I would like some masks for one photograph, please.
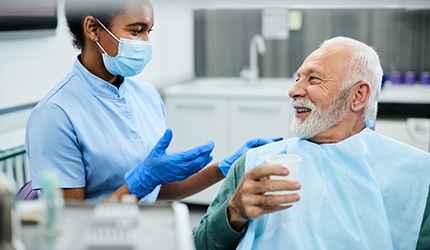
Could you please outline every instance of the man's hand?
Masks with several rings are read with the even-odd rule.
[[[263,164],[252,169],[246,172],[243,179],[230,199],[227,206],[228,217],[231,227],[237,231],[241,231],[249,219],[253,219],[265,214],[286,209],[293,205],[282,206],[283,203],[297,202],[300,198],[299,194],[276,195],[270,194],[266,194],[266,192],[288,190],[299,190],[301,187],[300,183],[295,181],[270,180],[270,175],[277,175],[284,176],[289,174],[288,169],[280,165],[274,164]]]

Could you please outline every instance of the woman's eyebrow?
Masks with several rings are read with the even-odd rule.
[[[147,23],[143,22],[134,22],[136,23],[132,23],[127,25],[128,27],[135,26],[142,26],[146,28],[149,26]]]

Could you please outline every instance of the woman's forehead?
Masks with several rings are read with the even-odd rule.
[[[125,10],[126,15],[137,16],[143,16],[148,19],[153,19],[153,9],[152,5],[149,1],[141,0],[132,0],[127,3]]]
[[[154,16],[152,4],[148,1],[144,0],[129,0],[125,2],[125,6],[123,11],[117,16],[113,20],[114,23],[120,22],[127,23],[144,23],[148,25],[148,26],[152,26],[154,22]]]

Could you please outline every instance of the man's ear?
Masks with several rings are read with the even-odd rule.
[[[98,24],[96,20],[93,16],[88,16],[84,19],[83,24],[83,32],[85,36],[88,40],[95,41],[96,41],[96,39],[99,35],[99,30],[100,26]]]
[[[363,110],[369,99],[371,91],[371,87],[369,83],[360,81],[354,87],[352,93],[351,111],[356,112],[362,110]]]

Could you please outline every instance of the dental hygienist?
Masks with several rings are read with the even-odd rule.
[[[172,131],[166,129],[164,104],[154,87],[147,83],[128,78],[140,73],[151,59],[152,49],[149,35],[154,24],[153,9],[150,1],[140,0],[114,1],[94,0],[78,1],[68,0],[66,4],[66,18],[75,47],[81,50],[70,73],[45,96],[34,109],[28,121],[26,137],[26,149],[29,156],[33,189],[41,189],[41,178],[45,172],[54,172],[58,177],[58,183],[63,192],[65,200],[83,200],[96,201],[106,199],[120,198],[125,194],[132,194],[148,203],[154,202],[158,199],[181,199],[198,192],[223,179],[233,162],[248,149],[276,140],[254,139],[247,142],[234,154],[218,163],[209,164],[212,160],[213,141],[188,150],[174,153],[165,152],[172,138]]]

